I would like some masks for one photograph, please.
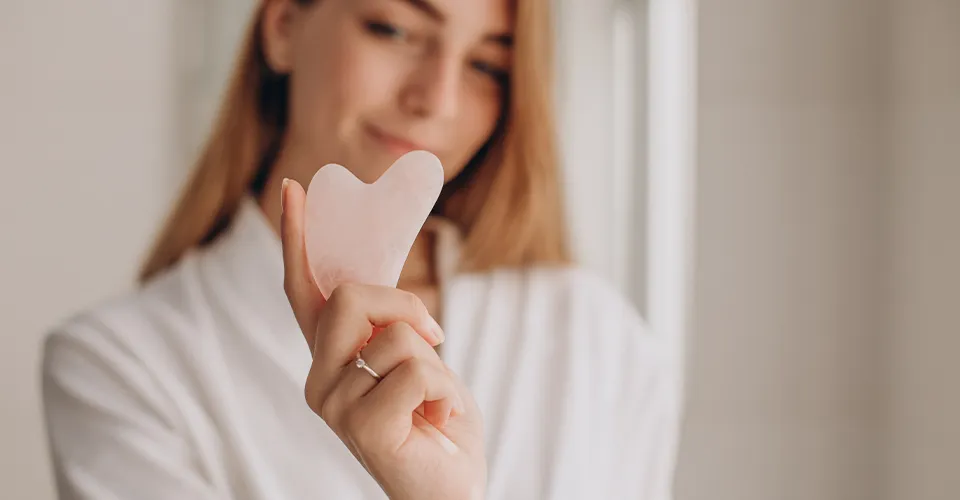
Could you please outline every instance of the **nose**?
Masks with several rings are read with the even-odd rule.
[[[420,64],[416,65],[407,80],[400,94],[400,104],[403,111],[408,114],[421,118],[428,118],[451,119],[455,118],[458,111],[460,95],[460,87],[462,74],[459,59],[450,54],[445,54],[438,49],[423,56]]]

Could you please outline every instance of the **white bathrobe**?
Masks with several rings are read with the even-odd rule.
[[[70,320],[50,335],[44,352],[43,381],[45,408],[58,486],[62,498],[145,499],[384,499],[384,494],[321,419],[305,405],[303,389],[311,358],[282,290],[281,243],[254,202],[247,199],[229,230],[208,248],[191,253],[176,266],[141,289]],[[678,424],[677,383],[663,340],[650,332],[630,305],[598,279],[581,270],[539,268],[448,276],[442,282],[443,359],[467,383],[484,415],[489,499],[670,499]]]

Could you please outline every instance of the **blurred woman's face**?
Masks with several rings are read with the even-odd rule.
[[[342,164],[365,182],[373,182],[398,158],[411,150],[424,149],[440,157],[448,180],[460,172],[492,134],[500,116],[512,62],[513,13],[510,0],[318,0],[301,6],[294,0],[269,0],[263,18],[263,37],[267,61],[276,72],[290,74],[290,114],[284,153],[314,169],[331,162]]]

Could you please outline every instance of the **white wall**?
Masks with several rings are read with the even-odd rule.
[[[880,498],[878,485],[883,419],[882,383],[883,297],[884,149],[886,138],[886,14],[883,2],[872,0],[702,0],[699,15],[699,151],[695,305],[686,415],[676,490],[678,499],[745,500],[873,500]]]
[[[0,248],[0,383],[3,389],[0,398],[0,497],[14,499],[53,498],[39,403],[38,350],[43,332],[66,315],[116,292],[129,283],[177,179],[170,165],[178,161],[173,133],[176,89],[172,81],[175,32],[171,30],[171,2],[140,0],[43,0],[5,0],[0,17],[0,59],[4,71],[0,83],[0,180],[0,227],[4,231]]]
[[[894,279],[890,291],[893,325],[889,353],[892,415],[890,461],[887,474],[891,500],[952,500],[960,497],[960,320],[957,315],[960,310],[960,0],[893,0],[893,125],[890,138],[893,148],[891,262]]]
[[[555,4],[557,12],[557,63],[558,85],[557,94],[560,147],[562,156],[568,219],[571,227],[573,249],[579,262],[583,263],[611,282],[626,288],[623,278],[630,276],[624,256],[616,244],[616,236],[628,230],[615,214],[622,213],[623,199],[617,186],[614,124],[616,107],[613,79],[615,72],[613,61],[614,40],[612,35],[614,0],[558,0]]]
[[[691,245],[696,109],[696,0],[599,0],[595,1],[561,0],[556,3],[558,21],[558,95],[561,148],[569,225],[577,263],[598,273],[634,301],[655,333],[667,337],[678,360],[677,369],[682,372],[684,338],[688,328]]]

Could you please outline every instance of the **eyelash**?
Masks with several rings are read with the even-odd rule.
[[[409,35],[405,30],[389,23],[374,21],[366,22],[366,29],[372,34],[378,37],[387,39],[396,40],[405,38]]]
[[[508,72],[497,68],[481,61],[476,61],[471,63],[471,67],[476,70],[493,79],[497,83],[505,87],[509,80],[509,76]]]
[[[397,41],[410,37],[407,31],[390,23],[378,21],[370,21],[366,23],[366,29],[372,34],[380,38]],[[475,61],[471,63],[471,68],[489,77],[501,86],[506,86],[509,81],[509,75],[507,71],[501,70],[491,65],[481,61]]]

